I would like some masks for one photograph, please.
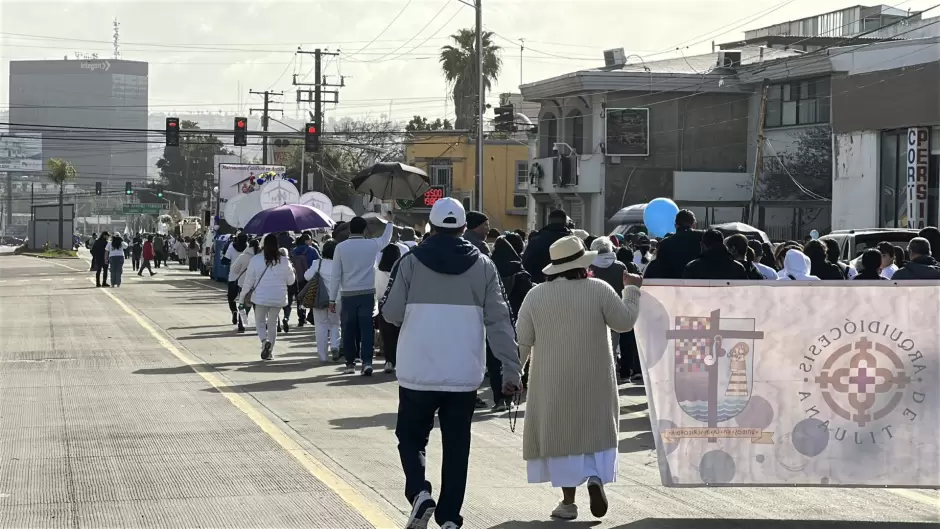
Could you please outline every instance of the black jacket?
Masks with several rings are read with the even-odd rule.
[[[573,234],[566,226],[558,224],[548,224],[541,230],[534,234],[530,235],[529,242],[522,256],[522,262],[523,266],[530,276],[533,282],[538,283],[544,282],[545,278],[542,269],[549,265],[551,261],[549,251],[550,246],[559,239]]]
[[[932,257],[928,256],[921,256],[910,261],[903,267],[897,270],[892,277],[893,280],[921,280],[940,279],[940,263]]]
[[[523,267],[519,256],[509,244],[498,240],[491,255],[491,259],[496,267],[501,279],[513,319],[515,319],[526,295],[534,286],[530,276]]]
[[[679,231],[673,235],[660,241],[657,251],[656,261],[661,261],[656,270],[655,277],[667,279],[683,279],[686,266],[700,256],[703,231],[689,229]]]
[[[699,257],[686,265],[682,279],[734,280],[748,280],[747,274],[742,264],[734,259],[730,252],[723,246],[704,250]]]
[[[827,261],[816,261],[811,263],[810,275],[816,276],[821,280],[845,280],[847,276],[843,275],[842,270],[836,265]]]
[[[105,250],[108,243],[107,239],[99,238],[93,244],[90,252],[93,257],[100,259],[104,258],[105,254]]]
[[[747,280],[764,280],[765,278],[761,272],[757,269],[753,262],[749,261],[737,261],[744,267]]]

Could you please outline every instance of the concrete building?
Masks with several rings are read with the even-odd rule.
[[[918,152],[930,152],[919,170],[929,172],[928,192],[922,207],[936,225],[937,122],[940,97],[938,66],[940,37],[907,39],[897,20],[918,36],[940,28],[940,18],[926,20],[882,7],[854,7],[836,16],[831,13],[747,33],[745,40],[722,45],[715,53],[662,61],[625,63],[623,50],[605,51],[605,67],[580,71],[521,86],[524,99],[541,103],[538,135],[530,171],[531,227],[540,226],[551,209],[563,207],[578,225],[596,234],[611,228],[603,223],[621,208],[665,196],[696,212],[702,225],[750,219],[749,204],[756,179],[754,223],[776,239],[802,238],[814,228],[823,233],[832,229],[906,225],[906,139],[911,127],[922,127]],[[865,31],[885,32],[884,38],[870,38]],[[761,116],[766,83],[766,112]],[[866,175],[864,185],[851,180]]]
[[[484,146],[484,202],[482,210],[490,219],[491,227],[501,230],[525,229],[528,204],[527,186],[530,151],[526,142],[513,139],[486,139]],[[467,209],[478,209],[472,203],[476,169],[476,145],[474,140],[468,139],[468,131],[424,131],[412,133],[405,140],[405,163],[427,170],[432,185],[441,188],[442,196],[450,196],[462,201]],[[413,225],[424,225],[431,205],[417,203],[413,204],[400,203],[396,205],[396,213],[403,221]]]
[[[606,232],[605,221],[623,207],[661,197],[672,197],[689,208],[726,197],[720,191],[708,193],[709,189],[733,189],[738,199],[741,185],[747,185],[748,111],[752,89],[735,81],[736,65],[760,62],[762,50],[751,48],[729,53],[723,52],[660,61],[633,63],[617,62],[606,67],[580,71],[521,86],[525,100],[541,102],[536,156],[531,167],[529,189],[533,202],[530,227],[542,226],[550,209],[562,207],[578,226],[594,233]],[[698,210],[699,215],[715,223],[741,219],[740,210],[729,212]],[[786,57],[797,54],[781,50]]]
[[[43,163],[52,158],[61,158],[72,162],[78,173],[77,185],[83,189],[93,189],[96,181],[102,182],[105,189],[122,189],[126,181],[141,183],[147,178],[147,141],[162,142],[162,136],[148,135],[148,64],[144,62],[107,59],[103,60],[44,60],[10,61],[9,97],[11,132],[42,132]]]

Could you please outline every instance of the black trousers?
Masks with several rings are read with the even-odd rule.
[[[462,526],[463,519],[460,515],[465,496],[471,440],[471,424],[476,402],[476,392],[451,392],[417,391],[399,387],[399,404],[396,433],[399,442],[398,447],[405,477],[405,496],[409,503],[413,503],[416,496],[422,491],[432,492],[431,484],[426,480],[426,449],[436,413],[439,419],[443,451],[442,456],[441,488],[435,512],[435,519],[440,526],[449,521]]]
[[[300,298],[299,294],[307,283],[302,277],[303,276],[298,274],[296,284],[296,288],[298,295],[294,297],[296,297],[296,307],[298,318],[298,326],[303,325],[307,318],[307,312],[302,303],[303,300]]]
[[[619,339],[620,353],[620,359],[619,374],[621,378],[627,378],[634,374],[639,374],[641,371],[638,352],[638,347],[636,342],[635,331],[632,330],[626,333],[620,333]]]
[[[189,270],[192,271],[198,271],[198,257],[190,257],[189,260]]]
[[[95,275],[96,281],[96,286],[101,286],[102,284],[107,285],[108,281],[108,275],[109,267],[108,263],[107,258],[100,258],[98,264]],[[103,282],[101,276],[101,275],[103,272]]]
[[[509,400],[503,395],[502,388],[502,366],[501,361],[496,358],[487,341],[486,348],[486,367],[494,401],[494,405],[504,401]]]
[[[151,266],[151,260],[147,259],[143,259],[143,263],[138,266],[138,275],[141,276],[145,268],[147,269],[151,276],[155,274]]]
[[[132,267],[133,271],[137,271],[140,267],[141,265],[141,253],[139,252],[133,252],[132,255]]]
[[[382,342],[382,353],[387,362],[389,362],[394,366],[397,362],[397,342],[399,337],[400,331],[399,327],[386,321],[380,313],[376,318]]]
[[[228,281],[227,298],[229,308],[232,313],[237,312],[237,307],[236,302],[239,291],[238,281]]]

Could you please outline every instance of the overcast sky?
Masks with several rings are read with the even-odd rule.
[[[474,27],[474,10],[456,0],[227,0],[223,1],[129,0],[107,2],[75,0],[0,0],[0,107],[6,109],[10,59],[58,59],[76,52],[97,53],[103,58],[113,57],[113,19],[119,19],[122,58],[150,62],[150,111],[219,110],[233,112],[257,105],[259,98],[247,95],[249,90],[284,90],[285,111],[291,116],[304,110],[296,105],[291,77],[312,75],[312,56],[294,54],[298,46],[310,51],[316,47],[343,52],[341,57],[330,60],[324,70],[336,82],[340,74],[346,77],[338,107],[326,110],[332,117],[392,114],[392,118],[406,120],[415,113],[433,118],[453,115],[453,105],[445,100],[447,90],[438,63],[439,49],[457,29]],[[742,38],[743,31],[855,5],[848,0],[483,0],[485,28],[497,32],[496,42],[503,47],[503,69],[493,93],[519,91],[517,85],[602,64],[602,50],[618,46],[649,61],[674,56],[678,45],[686,55],[710,52],[710,41],[727,42]],[[926,9],[934,0],[909,0],[891,4],[901,9]],[[521,64],[519,38],[527,41]]]

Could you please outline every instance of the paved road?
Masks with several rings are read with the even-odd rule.
[[[23,257],[4,257],[0,259],[0,527],[402,527],[407,514],[394,434],[397,386],[390,376],[378,374],[371,379],[341,375],[337,366],[318,364],[310,328],[279,336],[276,360],[260,365],[256,338],[233,333],[220,284],[174,268],[147,279],[128,275],[121,289],[95,289],[82,261],[44,261]],[[550,487],[527,485],[521,453],[521,426],[511,433],[508,415],[483,412],[475,416],[469,491],[465,509],[466,527],[489,529],[549,529],[555,527],[615,529],[835,529],[924,527],[940,521],[940,495],[935,491],[897,491],[854,489],[666,489],[660,486],[642,388],[621,387],[622,408],[619,482],[608,489],[612,509],[604,521],[549,522],[547,515],[559,499]],[[439,433],[434,432],[428,456],[432,483],[440,470]]]

